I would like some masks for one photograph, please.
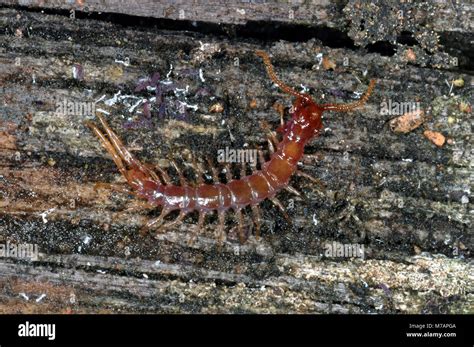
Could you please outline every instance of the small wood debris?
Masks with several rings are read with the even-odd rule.
[[[405,56],[406,60],[412,62],[416,61],[416,55],[413,49],[410,48],[405,51]]]
[[[409,112],[402,115],[391,120],[389,124],[392,131],[396,133],[407,133],[419,127],[424,121],[424,114],[423,110],[414,110],[416,111]]]
[[[217,104],[213,104],[209,109],[209,112],[215,113],[219,113],[223,112],[224,108],[220,103],[215,103]]]
[[[438,132],[429,130],[425,130],[423,134],[424,134],[424,136],[437,146],[441,148],[444,144],[446,140],[445,136]]]
[[[464,80],[461,78],[457,79],[452,81],[452,82],[455,87],[463,87],[464,85]]]
[[[325,70],[329,70],[330,69],[335,70],[336,66],[337,66],[335,62],[332,60],[326,57],[323,57],[322,61],[322,65]]]
[[[466,102],[462,101],[459,104],[459,110],[464,113],[470,113],[472,112],[472,108],[470,104]]]

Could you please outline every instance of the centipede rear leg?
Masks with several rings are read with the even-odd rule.
[[[125,194],[133,194],[133,192],[129,187],[125,186],[122,184],[113,183],[97,182],[98,183],[94,183],[94,190],[98,191],[99,190],[103,189],[117,192]]]
[[[90,127],[99,139],[103,145],[112,157],[119,170],[129,183],[131,183],[133,176],[139,173],[144,176],[156,180],[160,179],[156,173],[136,159],[128,150],[117,135],[112,130],[103,117],[99,114],[96,115],[105,131],[108,137],[99,129],[95,123],[91,122],[86,122],[86,125]]]
[[[107,151],[112,157],[118,169],[123,176],[126,177],[126,168],[123,161],[124,159],[117,151],[110,141],[97,126],[95,123],[89,121],[85,123],[95,134],[99,139],[101,143]]]

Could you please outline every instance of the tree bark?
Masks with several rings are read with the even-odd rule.
[[[154,28],[86,18],[71,19],[63,14],[42,14],[29,7],[47,8],[35,1],[0,1],[11,6],[0,8],[0,82],[2,101],[0,108],[0,244],[38,244],[39,258],[31,262],[13,257],[0,258],[0,312],[110,312],[251,313],[472,313],[473,299],[471,250],[472,246],[472,163],[472,70],[452,64],[455,51],[459,62],[469,60],[464,50],[445,52],[441,46],[428,55],[422,43],[411,48],[400,44],[393,56],[354,47],[332,48],[315,38],[305,41],[277,41]],[[290,184],[303,193],[303,199],[282,191],[278,196],[288,210],[291,225],[269,201],[262,203],[263,221],[261,240],[255,240],[248,212],[246,216],[247,241],[241,246],[230,213],[226,241],[220,248],[215,237],[216,219],[211,216],[193,243],[189,243],[198,220],[191,214],[184,223],[163,234],[140,234],[142,225],[157,215],[157,210],[146,210],[138,199],[120,190],[127,186],[113,162],[83,121],[93,117],[83,112],[55,112],[65,104],[95,102],[95,108],[110,112],[106,119],[140,161],[163,167],[176,179],[167,157],[177,158],[182,169],[194,159],[205,166],[207,156],[215,162],[218,149],[268,149],[266,123],[276,130],[281,120],[276,108],[286,108],[285,120],[292,100],[271,84],[260,59],[253,53],[260,48],[271,54],[277,75],[287,84],[308,92],[319,102],[352,102],[364,92],[371,77],[377,80],[376,90],[366,106],[349,114],[325,113],[324,132],[307,146],[301,168],[321,181],[321,186],[297,177]],[[422,126],[403,135],[392,132],[389,121],[399,115],[382,113],[383,101],[392,103],[419,102],[426,116]],[[94,10],[175,19],[176,12],[150,11],[151,3],[88,2]],[[303,23],[311,23],[315,15],[322,26],[342,28],[343,24],[329,11],[341,11],[346,7],[319,2],[297,7]],[[268,19],[264,4],[244,3],[244,19],[230,12],[218,19],[228,23]],[[163,90],[161,106],[150,100],[150,118],[138,100],[155,96],[155,90],[136,89],[158,72]],[[334,243],[364,247],[364,257],[339,257],[327,251]],[[209,7],[198,3],[191,12],[183,2],[188,20],[216,21]],[[442,133],[448,141],[439,148],[422,135],[427,128]],[[271,6],[272,18],[284,18],[288,6],[276,3]],[[451,29],[472,32],[467,23],[456,22]],[[190,181],[194,174],[188,166],[183,172]],[[366,46],[372,44],[356,37],[354,42]],[[218,103],[224,111],[211,112]],[[54,6],[70,8],[59,0]],[[471,9],[465,2],[458,6]]]

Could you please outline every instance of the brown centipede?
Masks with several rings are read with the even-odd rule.
[[[258,239],[261,225],[261,215],[259,205],[264,199],[269,199],[286,215],[285,208],[275,195],[284,188],[297,194],[297,191],[288,184],[290,179],[295,173],[311,179],[309,175],[297,169],[297,163],[303,156],[305,144],[319,134],[322,127],[322,112],[329,111],[347,112],[365,104],[374,89],[375,81],[371,80],[368,89],[358,101],[347,104],[316,104],[308,94],[299,93],[278,79],[268,56],[264,51],[256,51],[257,55],[262,58],[270,78],[283,92],[296,97],[293,107],[291,119],[277,130],[283,136],[280,142],[273,135],[272,140],[275,144],[275,149],[271,155],[270,160],[261,162],[260,170],[252,168],[252,175],[246,175],[243,169],[240,179],[233,179],[231,171],[226,169],[226,184],[220,182],[217,169],[211,165],[213,180],[212,184],[204,183],[199,166],[194,168],[199,172],[197,185],[189,185],[173,161],[172,163],[179,175],[180,185],[173,184],[167,172],[160,167],[156,167],[156,172],[136,159],[127,149],[102,116],[97,114],[105,133],[93,122],[86,123],[97,136],[136,195],[148,201],[150,205],[162,207],[160,215],[146,223],[146,228],[156,227],[162,231],[181,222],[188,213],[198,210],[199,216],[194,235],[203,227],[206,215],[216,210],[218,218],[217,235],[220,244],[226,237],[224,229],[226,211],[232,209],[237,217],[239,238],[243,241],[243,209],[250,205],[254,216],[255,234]],[[175,220],[165,223],[164,218],[175,209],[180,213]]]

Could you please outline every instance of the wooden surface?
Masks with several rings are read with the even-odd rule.
[[[38,261],[0,258],[0,312],[98,312],[261,313],[473,313],[472,242],[472,112],[459,106],[472,104],[472,72],[466,47],[459,49],[455,44],[427,49],[422,38],[418,46],[397,45],[395,54],[368,53],[363,46],[370,43],[347,31],[361,47],[331,48],[331,39],[299,42],[224,36],[185,31],[156,29],[146,26],[126,26],[116,22],[44,13],[15,5],[15,1],[0,1],[10,6],[0,8],[0,83],[2,99],[0,109],[0,243],[37,243],[40,253]],[[290,208],[291,226],[271,203],[263,202],[263,238],[257,242],[248,227],[248,241],[240,246],[233,223],[228,226],[228,241],[219,249],[214,236],[216,221],[212,218],[193,244],[188,242],[197,218],[191,215],[181,226],[161,235],[139,235],[140,227],[157,213],[141,209],[138,200],[109,186],[96,185],[102,182],[125,186],[111,159],[83,123],[90,115],[54,115],[57,100],[87,102],[106,97],[96,106],[112,113],[106,118],[140,160],[169,169],[166,157],[215,158],[218,148],[266,148],[264,121],[274,130],[280,122],[275,103],[288,108],[292,100],[272,86],[258,57],[253,54],[257,48],[270,52],[280,78],[299,89],[307,87],[316,100],[350,102],[366,89],[369,78],[377,78],[377,88],[365,108],[348,114],[326,113],[324,134],[308,146],[302,169],[320,179],[324,188],[297,177],[290,183],[306,195],[302,200],[282,191],[278,196]],[[154,92],[135,91],[140,79],[157,73],[172,80],[171,89],[164,93],[165,116],[152,112],[151,123],[121,101],[109,108],[102,102],[115,94],[152,97]],[[393,134],[388,123],[396,115],[381,115],[381,101],[420,102],[428,118],[423,126],[407,134]],[[324,257],[326,243],[364,244],[365,259]],[[422,135],[425,128],[442,132],[450,142],[438,148]],[[464,30],[469,38],[472,27],[456,21],[450,31]],[[349,15],[343,3],[333,9],[340,20]],[[216,102],[225,107],[222,113],[208,112]],[[83,77],[74,78],[73,67],[83,69]],[[199,108],[182,110],[180,101]],[[467,17],[471,16],[470,5],[462,4]],[[138,15],[151,16],[144,5]],[[105,7],[115,12],[112,1]],[[331,6],[323,2],[312,6]]]
[[[317,0],[305,1],[301,0],[279,1],[239,0],[235,1],[213,0],[131,0],[127,1],[111,0],[77,0],[73,1],[63,0],[0,0],[1,4],[13,6],[22,6],[32,9],[50,9],[73,10],[86,13],[103,12],[145,17],[217,23],[236,24],[244,24],[250,22],[266,22],[271,21],[294,24],[301,24],[344,28],[347,24],[343,13],[347,16],[358,11],[369,10],[375,13],[390,9],[399,19],[399,25],[415,25],[429,27],[438,32],[447,31],[472,33],[473,26],[473,4],[467,1],[450,2],[438,1],[419,2],[405,1],[400,2],[395,5],[381,1],[339,1]],[[370,25],[370,19],[365,22]]]

